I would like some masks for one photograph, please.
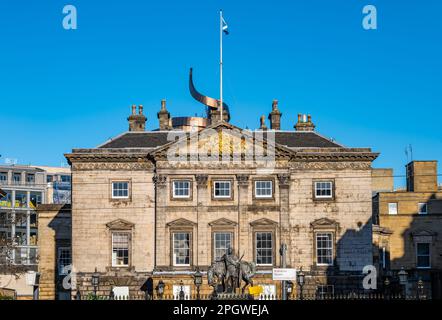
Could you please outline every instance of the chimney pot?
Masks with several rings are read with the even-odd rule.
[[[263,114],[260,118],[260,129],[264,130],[268,129],[267,128],[265,124],[265,117]]]
[[[295,125],[294,127],[296,130],[297,131],[314,131],[315,127],[316,126],[312,123],[312,119],[310,113],[309,115],[305,114],[298,114],[298,121]]]
[[[161,102],[161,108],[159,112],[158,111],[157,116],[159,120],[159,129],[162,130],[169,130],[172,128],[171,124],[170,113],[167,111],[166,106],[166,99],[162,99]]]
[[[144,131],[145,129],[146,118],[143,114],[143,107],[141,104],[139,107],[139,113],[137,116],[136,111],[136,105],[132,105],[132,114],[128,117],[129,125],[129,131]]]

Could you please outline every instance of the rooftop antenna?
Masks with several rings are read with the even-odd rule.
[[[409,161],[409,156],[408,149],[409,148],[405,147],[405,153],[407,161],[408,164]]]
[[[409,146],[410,151],[411,161],[413,161],[413,151],[411,143]]]

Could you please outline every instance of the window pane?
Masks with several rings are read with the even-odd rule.
[[[68,274],[68,271],[66,267],[71,265],[71,249],[69,248],[59,248],[58,253],[58,263],[59,275],[64,275]]]
[[[191,196],[190,195],[190,181],[174,181],[173,190],[174,194],[174,197],[183,197],[183,198]]]
[[[428,243],[417,243],[417,267],[424,268],[426,268],[430,267],[430,244]]]
[[[174,233],[173,236],[173,248],[174,264],[177,265],[189,265],[190,263],[190,234],[188,233]]]
[[[272,233],[270,232],[260,232],[256,233],[256,263],[258,264],[265,265],[269,265],[273,264],[273,254]]]
[[[221,257],[226,253],[228,248],[231,247],[231,233],[220,233],[216,232],[218,233],[214,233],[214,255],[215,260],[220,260]]]
[[[325,181],[323,182],[315,182],[315,196],[321,198],[321,197],[325,198],[329,198],[332,197],[332,187],[333,185],[331,181]]]
[[[331,265],[333,262],[333,249],[332,234],[330,233],[317,233],[316,236],[317,259],[317,264],[322,264]]]
[[[216,181],[214,184],[214,196],[217,197],[230,197],[230,189],[231,185],[230,181]]]
[[[129,265],[129,251],[130,233],[112,233],[112,264],[115,266],[125,266]]]
[[[418,213],[421,214],[426,214],[427,212],[427,203],[419,203],[418,206]]]
[[[397,203],[389,203],[388,206],[389,214],[397,214]]]
[[[113,197],[116,198],[126,198],[129,196],[129,192],[128,187],[129,189],[129,183],[127,182],[114,182],[112,183],[113,191]]]
[[[272,181],[256,181],[255,184],[255,193],[256,197],[272,197],[273,188],[272,187]]]

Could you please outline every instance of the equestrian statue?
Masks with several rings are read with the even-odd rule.
[[[256,267],[255,263],[251,262],[242,261],[242,257],[238,258],[233,252],[233,250],[229,247],[224,255],[220,259],[213,262],[209,268],[207,273],[208,279],[208,284],[213,287],[215,292],[218,285],[222,286],[223,293],[234,292],[240,287],[243,294],[248,285],[253,286],[253,281],[252,279],[256,272]],[[244,281],[245,285],[241,288],[241,281]]]

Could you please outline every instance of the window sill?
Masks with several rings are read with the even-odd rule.
[[[123,203],[130,202],[133,200],[130,198],[112,198],[111,197],[110,202],[116,202],[116,203],[120,202]]]
[[[313,201],[324,202],[331,202],[335,201],[335,198],[333,197],[315,197],[314,196]]]
[[[171,197],[171,201],[191,201],[193,200],[192,197],[188,196],[190,197]]]

